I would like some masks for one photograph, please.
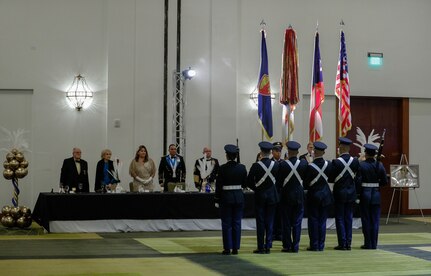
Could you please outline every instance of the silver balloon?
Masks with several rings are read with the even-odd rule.
[[[9,163],[6,159],[6,161],[4,161],[3,165],[5,169],[9,169],[10,167],[9,168]]]
[[[11,151],[12,154],[16,155],[16,154],[20,152],[15,148],[14,147]]]

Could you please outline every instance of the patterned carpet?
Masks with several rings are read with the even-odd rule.
[[[431,275],[431,235],[429,225],[424,223],[422,218],[409,218],[400,218],[399,224],[396,220],[386,225],[382,219],[378,250],[361,250],[362,235],[359,229],[354,231],[352,251],[337,251],[332,248],[336,245],[336,235],[334,230],[328,230],[325,252],[309,252],[305,250],[308,243],[308,236],[305,229],[302,234],[299,254],[281,253],[281,242],[275,241],[271,254],[259,255],[250,253],[257,245],[254,231],[243,232],[240,254],[236,256],[221,256],[221,235],[219,231],[141,233],[48,234],[35,224],[28,230],[21,230],[0,228],[0,275],[176,275],[316,275]]]

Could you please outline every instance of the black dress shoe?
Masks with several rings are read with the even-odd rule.
[[[230,250],[223,250],[222,253],[222,255],[230,255],[231,254]]]
[[[262,249],[257,249],[252,252],[255,254],[263,254],[266,252]]]
[[[364,249],[372,249],[364,245],[360,245],[362,246],[359,248]]]
[[[266,248],[265,250],[265,254],[270,254],[270,248]]]
[[[351,250],[351,246],[347,246],[346,249],[346,250],[350,251]]]
[[[335,247],[334,246],[334,250],[344,250],[342,251],[347,250],[346,247],[344,247],[339,245]]]
[[[319,250],[315,248],[307,247],[307,249],[305,250],[310,251],[319,251]]]
[[[282,247],[281,252],[291,252],[291,249],[289,248],[283,248]]]
[[[237,249],[233,249],[232,251],[232,255],[237,255],[238,254],[238,250]]]

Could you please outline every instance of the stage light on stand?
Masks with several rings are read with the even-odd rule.
[[[182,71],[182,75],[185,80],[191,80],[195,75],[196,77],[196,71],[190,67],[189,68]]]
[[[189,67],[181,72],[178,70],[174,72],[174,78],[175,84],[173,94],[173,107],[172,105],[173,115],[172,136],[173,142],[177,147],[177,152],[185,158],[186,152],[186,128],[185,123],[186,97],[186,84],[187,80],[191,80],[196,75],[196,71]]]

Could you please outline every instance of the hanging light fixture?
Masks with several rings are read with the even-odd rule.
[[[75,76],[72,84],[68,90],[67,91],[66,96],[69,101],[74,108],[79,111],[81,111],[83,107],[87,107],[91,104],[93,97],[93,93],[89,87],[84,77],[79,74],[79,75]]]

